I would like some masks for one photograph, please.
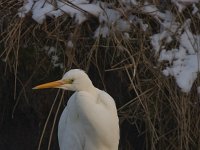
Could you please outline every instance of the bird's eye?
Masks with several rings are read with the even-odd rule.
[[[74,79],[70,79],[70,83],[73,83]]]
[[[75,79],[63,79],[63,81],[67,84],[72,84],[74,80]]]

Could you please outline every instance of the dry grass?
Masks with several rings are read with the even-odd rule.
[[[125,121],[137,128],[138,132],[137,136],[144,136],[145,144],[144,149],[153,150],[158,150],[162,149],[169,150],[179,150],[200,149],[200,122],[199,95],[197,95],[196,86],[195,84],[190,94],[186,94],[182,93],[175,83],[174,79],[164,77],[160,72],[163,64],[157,64],[155,57],[149,42],[149,36],[153,32],[143,32],[139,27],[133,26],[131,33],[131,39],[124,38],[122,34],[118,32],[113,32],[111,36],[106,39],[99,38],[93,39],[91,35],[98,22],[94,19],[92,19],[79,26],[73,24],[73,21],[65,15],[54,20],[49,18],[44,24],[40,25],[31,20],[31,16],[21,19],[17,17],[16,13],[21,4],[15,0],[7,0],[4,2],[0,2],[1,33],[0,38],[1,44],[0,57],[6,62],[5,73],[9,70],[14,74],[15,78],[13,83],[15,86],[14,91],[15,107],[17,107],[21,97],[26,94],[26,90],[30,87],[32,80],[35,76],[42,77],[47,74],[44,78],[54,69],[51,65],[47,55],[40,49],[46,45],[55,46],[59,51],[62,57],[61,58],[67,70],[71,68],[82,68],[88,71],[95,69],[99,77],[98,81],[94,81],[104,88],[111,86],[110,92],[115,91],[115,88],[120,87],[118,84],[124,84],[126,88],[124,94],[124,99],[116,99],[118,106],[118,111],[121,125]],[[21,83],[23,87],[17,97],[17,84],[20,84],[20,75],[23,71],[22,65],[28,54],[23,51],[30,51],[32,56],[31,61],[34,66],[29,66],[27,61],[27,66],[32,75],[30,78]],[[53,109],[58,110],[54,112],[55,117],[54,122],[46,122],[44,126],[52,126],[48,148],[51,149],[50,145],[59,108],[63,99],[61,98],[57,109],[52,107],[49,115],[51,115]],[[104,81],[108,73],[112,75],[116,75],[120,82],[115,83],[109,82],[105,83]],[[154,25],[155,21],[147,15],[137,13],[138,16],[142,15],[153,30],[157,30]],[[126,144],[121,147],[126,150],[135,148],[132,142],[127,140]],[[70,38],[74,44],[74,48],[67,48],[67,43]],[[177,19],[186,19],[187,13],[181,15],[177,13]],[[192,23],[194,27],[198,28],[198,21],[192,18]],[[43,131],[38,150],[43,142]],[[118,93],[114,93],[113,97],[118,97]],[[151,1],[160,4],[158,0]]]

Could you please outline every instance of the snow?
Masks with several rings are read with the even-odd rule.
[[[195,4],[192,5],[193,9],[192,13],[193,15],[197,13],[199,10]]]
[[[40,24],[42,24],[46,18],[46,16],[54,17],[58,17],[64,14],[65,13],[69,15],[70,17],[74,18],[76,23],[80,24],[86,20],[88,15],[87,12],[91,15],[98,16],[103,10],[100,8],[99,3],[93,4],[88,4],[90,3],[86,0],[76,0],[70,1],[70,3],[57,0],[55,1],[57,6],[56,8],[52,3],[51,5],[51,0],[25,0],[24,3],[24,4],[18,11],[19,18],[20,17],[25,17],[28,12],[32,12],[32,18],[37,22]]]
[[[158,9],[155,6],[149,5],[143,8],[145,12],[151,13],[153,17],[159,21],[160,25],[160,32],[153,34],[150,38],[152,47],[155,52],[155,54],[159,54],[158,62],[162,62],[167,65],[162,71],[163,75],[168,76],[173,76],[177,84],[183,92],[190,92],[191,88],[195,81],[199,72],[200,68],[200,56],[199,52],[200,40],[200,35],[196,35],[192,33],[190,28],[191,20],[187,19],[181,26],[181,23],[177,22],[173,14],[169,11],[167,11],[160,13]],[[195,3],[198,1],[181,1],[171,0],[178,8],[180,12],[188,5],[193,4],[193,13],[196,13],[198,11],[195,7]],[[178,45],[171,49],[166,49],[166,45],[169,45],[173,40],[177,40]]]
[[[101,37],[106,38],[110,33],[110,28],[109,30],[108,26],[104,26],[106,25],[102,26],[99,26],[96,30],[94,34],[95,39],[96,38],[100,36],[103,36]]]
[[[57,50],[56,49],[55,47],[44,46],[44,49],[48,55],[48,56],[53,55],[55,55]]]
[[[189,54],[195,54],[195,53],[198,49],[199,43],[195,43],[199,41],[199,36],[193,35],[188,29],[181,35],[180,40],[180,46],[186,49]]]
[[[131,30],[130,29],[130,23],[129,22],[122,19],[119,19],[116,23],[115,27],[116,29],[117,30],[123,32]]]
[[[200,69],[200,56],[199,52],[200,40],[200,35],[195,35],[189,30],[190,26],[189,20],[186,20],[186,22],[183,29],[185,31],[180,35],[179,42],[179,46],[176,48],[169,50],[163,49],[161,50],[159,59],[157,59],[161,62],[163,61],[167,61],[171,64],[163,70],[163,74],[166,76],[170,75],[174,77],[178,86],[180,87],[183,92],[190,92],[192,86],[197,77],[197,75]],[[155,49],[156,51],[157,53],[157,49]]]
[[[97,15],[98,17],[101,12],[102,12],[102,8],[100,8],[99,3],[97,4],[82,4],[77,6],[84,10],[97,17]]]
[[[151,41],[151,46],[152,44],[153,48],[156,52],[157,53],[158,53],[161,47],[162,40],[164,40],[164,39],[169,37],[168,32],[167,31],[163,31],[163,32],[156,34],[155,34],[150,37]]]
[[[75,22],[77,22],[79,24],[85,21],[86,19],[86,18],[82,12],[77,9],[74,8],[70,6],[65,4],[65,3],[58,1],[57,2],[58,8],[63,11],[63,12],[68,14],[70,17],[75,18]]]
[[[123,3],[127,5],[131,5],[130,4],[134,5],[138,5],[138,4],[137,0],[121,0],[122,2]]]
[[[72,41],[70,39],[67,43],[67,45],[69,48],[73,48],[74,46]]]
[[[160,22],[160,32],[155,34],[151,36],[150,35],[151,43],[151,44],[156,53],[156,55],[159,51],[161,47],[161,45],[163,45],[171,42],[172,40],[172,38],[173,34],[177,32],[179,26],[180,26],[178,22],[175,21],[175,17],[174,16],[171,12],[167,11],[164,11],[166,12],[161,14],[163,15],[159,15],[161,19]],[[162,44],[163,43],[165,44]]]
[[[169,75],[174,76],[178,85],[184,93],[185,92],[189,92],[193,84],[197,77],[197,72],[198,72],[200,68],[199,67],[200,64],[198,58],[199,60],[199,55],[195,54],[193,55],[185,55],[185,56],[182,61],[180,59],[176,60],[173,61],[173,65],[169,67],[168,67],[164,70],[163,71],[164,74],[168,76]]]
[[[99,22],[102,23],[104,22],[110,25],[111,25],[119,19],[120,19],[121,15],[119,11],[109,8],[104,8],[104,12],[99,16]]]
[[[167,77],[172,76],[180,89],[184,92],[190,92],[191,89],[198,75],[200,68],[199,58],[200,56],[199,50],[200,42],[200,35],[192,32],[190,27],[191,21],[190,16],[182,22],[179,22],[175,13],[177,11],[163,10],[157,6],[146,1],[142,2],[138,0],[123,0],[119,1],[120,7],[111,2],[104,2],[96,0],[92,1],[86,0],[74,0],[64,1],[56,0],[54,1],[55,5],[51,3],[51,0],[24,0],[23,6],[18,11],[18,17],[24,17],[28,14],[31,14],[33,19],[39,24],[43,24],[47,16],[54,18],[64,15],[71,17],[76,25],[79,25],[93,17],[98,19],[99,23],[93,34],[93,38],[100,38],[98,37],[107,38],[117,32],[121,33],[124,39],[130,39],[132,30],[135,26],[139,27],[142,31],[151,33],[148,23],[142,15],[149,16],[158,23],[159,30],[153,33],[149,38],[152,49],[151,50],[156,56],[158,64],[162,64],[164,68],[162,71],[163,75]],[[200,18],[199,10],[197,6],[200,0],[171,0],[172,5],[176,7],[180,13],[189,6],[191,7],[191,14],[195,15]],[[55,47],[45,46],[44,49],[47,54],[51,59],[52,66],[62,68],[64,67],[63,63],[60,63],[60,55]],[[69,39],[66,46],[69,48],[75,48],[74,43]],[[132,8],[138,8],[136,9],[142,16],[135,13],[130,13]],[[159,68],[156,65],[155,68]]]
[[[160,12],[156,6],[152,4],[150,4],[147,2],[145,2],[143,7],[141,7],[141,10],[145,13],[149,14],[150,15],[159,21],[161,20],[159,19],[164,19],[166,17],[164,13]]]
[[[130,39],[130,37],[129,33],[125,32],[124,35],[125,40],[126,39]]]
[[[25,0],[24,3],[24,5],[20,8],[18,13],[19,17],[25,17],[26,14],[31,11],[31,9],[34,3],[33,0]]]
[[[145,31],[147,30],[148,26],[148,24],[144,23],[144,20],[134,15],[130,15],[129,18],[129,22],[134,24],[135,25],[139,25],[142,30]]]
[[[35,21],[36,19],[38,23],[40,24],[44,23],[43,22],[46,18],[46,14],[49,14],[47,13],[53,11],[54,7],[45,0],[41,0],[36,2],[35,3],[32,9],[32,13],[33,13],[32,17]]]
[[[58,49],[57,51],[56,47],[50,46],[45,46],[44,45],[43,50],[45,50],[45,51],[51,60],[51,65],[52,63],[53,67],[60,67],[60,69],[63,69],[64,67],[63,63],[60,63],[60,59]]]
[[[198,0],[171,0],[171,2],[175,4],[178,8],[179,12],[182,12],[187,6],[188,5],[195,4],[193,3],[197,3],[200,1]]]

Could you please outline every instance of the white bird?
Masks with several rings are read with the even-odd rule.
[[[83,71],[79,69],[72,69],[66,73],[61,80],[56,81],[40,85],[33,88],[33,89],[56,88],[67,90],[76,91],[70,98],[64,110],[61,115],[58,127],[58,138],[60,150],[118,150],[119,138],[119,120],[117,115],[117,111],[115,103],[112,97],[107,93],[93,86],[93,85],[87,74]]]

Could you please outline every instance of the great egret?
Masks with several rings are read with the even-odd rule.
[[[64,110],[61,115],[58,127],[58,137],[60,150],[117,150],[119,142],[119,126],[117,112],[115,103],[112,97],[107,93],[93,86],[93,85],[87,74],[83,70],[77,69],[72,69],[66,73],[61,80],[56,81],[40,85],[33,88],[34,89],[54,88],[58,88],[66,90],[76,91],[70,98]]]

